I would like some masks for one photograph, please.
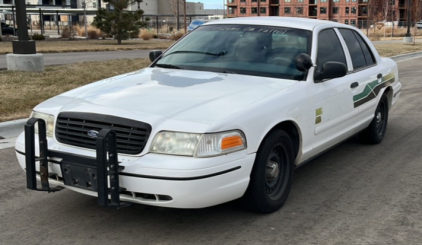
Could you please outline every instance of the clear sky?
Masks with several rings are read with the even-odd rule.
[[[188,0],[188,2],[200,2],[204,3],[204,7],[207,9],[217,9],[217,8],[221,9],[223,7],[223,3],[225,3],[228,1],[224,0],[194,0]]]

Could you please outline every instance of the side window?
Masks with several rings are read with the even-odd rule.
[[[352,30],[344,29],[339,29],[339,30],[345,41],[349,50],[353,65],[355,70],[363,67],[368,66],[375,64],[375,60],[374,56],[366,43],[360,35],[356,32]]]
[[[366,61],[361,46],[353,33],[353,31],[346,29],[339,29],[340,32],[343,37],[344,41],[345,41],[349,51],[352,60],[353,66],[355,70],[366,66]]]
[[[369,48],[367,44],[360,35],[356,32],[354,32],[354,33],[358,40],[362,48],[363,52],[364,53],[366,62],[368,66],[375,64],[375,59],[373,54]]]
[[[318,38],[317,62],[317,67],[318,71],[321,71],[324,64],[329,61],[340,62],[347,65],[345,55],[342,47],[337,35],[333,29],[328,29],[320,32]]]

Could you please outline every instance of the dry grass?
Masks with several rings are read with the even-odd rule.
[[[407,32],[407,28],[394,28],[394,34],[392,27],[387,26],[385,27],[377,28],[373,28],[369,29],[369,31],[368,36],[367,34],[367,30],[365,29],[361,29],[361,31],[370,38],[370,40],[374,41],[385,40],[396,40],[401,39],[405,36]],[[418,37],[422,36],[422,29],[411,28],[411,33],[413,37],[414,33],[415,31],[416,33],[417,38]],[[384,31],[385,33],[385,39],[384,36]],[[393,33],[393,37],[391,37],[392,35]]]
[[[154,32],[150,30],[146,29],[142,29],[140,32],[139,37],[140,38],[144,40],[149,40],[153,38],[154,34]]]
[[[90,25],[91,26],[87,26],[87,30],[88,38],[91,39],[98,39],[106,36],[105,33],[101,32],[102,31],[95,27]],[[81,37],[85,37],[85,27],[78,24],[75,27],[76,34]]]
[[[154,39],[154,41],[132,40],[124,40],[121,45],[117,45],[117,40],[83,40],[61,41],[41,41],[36,43],[37,52],[42,53],[74,52],[95,51],[105,51],[128,50],[151,49],[165,49],[169,47],[174,42],[170,40],[158,39]],[[0,54],[12,53],[12,42],[0,42]]]
[[[41,102],[56,95],[77,87],[96,81],[113,76],[137,70],[147,66],[151,63],[146,59],[126,59],[124,60],[118,60],[99,62],[93,62],[79,63],[70,65],[52,66],[47,67],[45,72],[35,73],[4,71],[0,71],[0,122],[10,120],[28,117],[32,108]]]
[[[380,55],[385,57],[396,56],[396,55],[422,51],[422,43],[418,42],[415,45],[411,44],[398,43],[382,44],[376,44],[375,46]]]
[[[179,39],[185,35],[185,31],[181,29],[181,30],[173,32],[171,35],[171,40],[177,41]]]

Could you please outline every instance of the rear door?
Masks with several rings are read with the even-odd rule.
[[[376,63],[374,55],[366,42],[359,33],[354,30],[345,28],[343,29],[338,29],[347,47],[352,63],[352,68],[350,72],[353,76],[355,80],[352,88],[354,110],[358,110],[358,115],[353,119],[357,125],[364,124],[371,120],[376,107],[381,89],[388,83],[384,83],[394,76],[394,72],[393,74]]]

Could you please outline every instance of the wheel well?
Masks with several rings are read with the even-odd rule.
[[[391,86],[388,86],[384,92],[384,95],[385,93],[388,99],[388,107],[390,110],[392,103],[393,95],[393,91]]]
[[[301,137],[297,126],[294,122],[290,121],[285,121],[276,125],[267,133],[265,137],[267,137],[273,130],[277,129],[281,129],[288,133],[292,141],[294,149],[294,153],[295,159],[297,158],[300,147],[301,141]]]

